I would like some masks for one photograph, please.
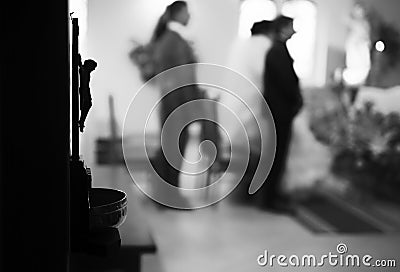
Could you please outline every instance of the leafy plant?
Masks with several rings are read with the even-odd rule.
[[[376,193],[380,193],[393,199],[397,200],[400,188],[400,116],[398,113],[383,114],[374,109],[373,103],[369,102],[365,103],[361,109],[357,110],[345,107],[338,100],[335,107],[324,111],[319,110],[318,114],[313,114],[311,120],[311,128],[316,139],[322,143],[330,147],[335,156],[332,166],[333,173],[346,178],[351,181],[358,187],[364,188]]]

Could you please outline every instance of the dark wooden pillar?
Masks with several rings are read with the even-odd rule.
[[[69,24],[68,1],[42,0],[44,1],[10,1],[2,7],[1,70],[0,130],[1,136],[0,156],[1,164],[0,172],[1,194],[0,216],[1,232],[0,241],[2,254],[0,271],[68,271],[69,225],[69,171],[68,167],[69,145],[69,75],[68,30]]]

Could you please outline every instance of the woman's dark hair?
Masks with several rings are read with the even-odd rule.
[[[252,27],[251,30],[251,34],[254,35],[270,33],[272,30],[272,25],[273,25],[272,21],[262,20],[264,21],[255,22]]]
[[[175,18],[176,16],[182,9],[187,7],[187,3],[184,1],[176,1],[174,2],[168,6],[158,21],[153,34],[152,40],[153,42],[158,40],[164,33],[166,31],[168,22]]]

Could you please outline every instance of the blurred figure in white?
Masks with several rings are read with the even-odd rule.
[[[370,34],[370,26],[367,20],[365,11],[361,5],[357,4],[354,8],[348,23],[349,31],[346,43],[346,68],[344,71],[343,75],[345,82],[349,85],[355,85],[357,86],[363,84],[366,80],[371,67],[370,49],[371,45]]]
[[[229,62],[229,67],[240,73],[249,79],[260,90],[262,90],[262,78],[264,67],[264,63],[265,57],[272,43],[273,34],[271,21],[263,20],[264,21],[255,22],[251,29],[251,36],[248,38],[240,42],[233,48]]]
[[[273,34],[271,21],[263,20],[264,21],[255,22],[251,29],[251,35],[248,39],[240,40],[233,47],[229,55],[228,67],[239,73],[253,83],[261,93],[263,86],[263,79],[264,63],[265,57],[272,44],[272,40]],[[249,102],[247,106],[244,105],[235,97],[225,92],[222,99],[243,121],[246,128],[249,133],[249,138],[253,139],[260,136],[260,129],[254,121],[254,117],[258,120],[262,120],[261,104],[258,96],[254,93],[254,89],[250,90],[247,88],[237,88],[237,93],[235,93],[241,100]],[[249,141],[252,149],[256,150],[260,148],[260,142]]]
[[[243,156],[249,156],[250,159],[245,178],[235,190],[235,200],[248,202],[253,199],[247,192],[249,184],[256,168],[262,148],[261,135],[265,135],[268,133],[261,133],[268,131],[268,123],[266,125],[262,106],[264,102],[259,100],[262,97],[263,79],[265,60],[267,54],[272,45],[273,36],[272,21],[263,20],[254,23],[251,29],[251,36],[244,39],[238,39],[236,44],[232,48],[227,66],[231,69],[248,79],[256,88],[250,86],[231,74],[226,79],[227,85],[234,87],[227,92],[223,92],[220,99],[236,114],[241,121],[247,133],[250,150],[250,154],[243,154]],[[223,144],[229,145],[228,140],[232,141],[232,145],[240,146],[235,135],[231,135],[230,139],[222,138]],[[226,126],[233,126],[228,128],[229,131],[239,134],[242,128],[238,127],[237,128],[233,122],[224,124]],[[219,113],[221,119],[228,120],[228,117],[223,116],[226,112],[222,111]],[[233,160],[241,160],[244,158],[233,158]],[[268,139],[263,139],[263,141],[268,141]]]

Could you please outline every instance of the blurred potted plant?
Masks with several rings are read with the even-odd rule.
[[[323,111],[311,116],[311,128],[317,140],[324,144],[329,146],[334,154],[334,159],[331,168],[334,174],[350,181],[354,187],[370,194],[384,196],[393,200],[399,200],[398,196],[400,189],[400,115],[396,113],[385,114],[375,111],[372,102],[367,102],[362,108],[357,110],[352,108],[343,107],[342,103],[337,103],[335,107],[327,111]]]

